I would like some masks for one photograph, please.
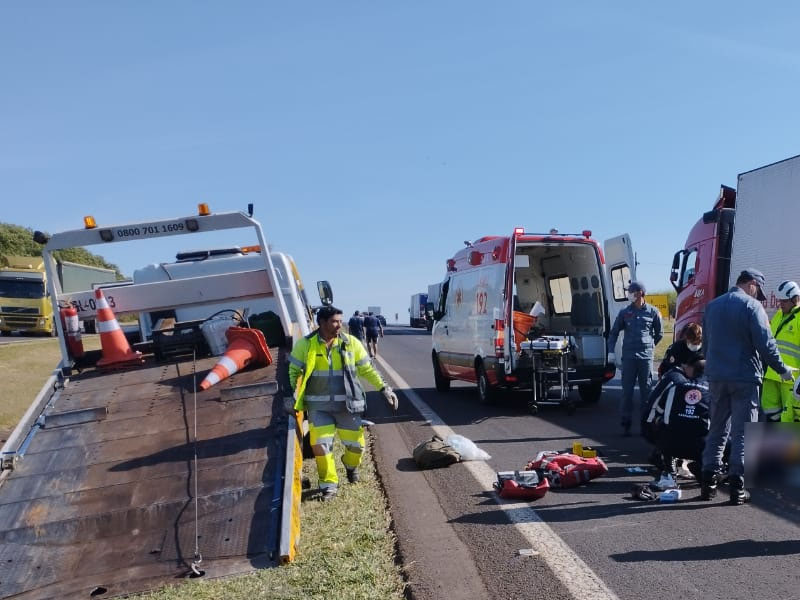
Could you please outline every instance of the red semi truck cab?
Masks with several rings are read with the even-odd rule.
[[[691,322],[702,323],[703,315],[707,304],[716,297],[727,291],[730,274],[730,268],[733,237],[733,227],[736,203],[736,189],[723,185],[712,210],[704,213],[690,231],[683,249],[675,253],[671,269],[670,280],[677,293],[675,331],[675,339],[679,338],[680,332]]]

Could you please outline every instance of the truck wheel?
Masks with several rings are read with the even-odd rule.
[[[432,357],[435,385],[437,392],[449,392],[452,381],[443,375],[438,358],[434,352]]]
[[[476,365],[477,385],[480,404],[493,404],[497,395],[497,390],[490,385],[486,371],[483,363],[479,361]]]
[[[602,391],[602,383],[590,383],[588,384],[580,384],[578,387],[579,396],[584,403],[597,403],[601,397]]]

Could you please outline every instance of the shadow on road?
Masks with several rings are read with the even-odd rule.
[[[793,540],[779,541],[758,541],[749,539],[704,546],[681,547],[669,550],[635,551],[609,555],[612,559],[619,562],[674,561],[678,562],[697,561],[710,561],[769,556],[800,554],[800,541]]]

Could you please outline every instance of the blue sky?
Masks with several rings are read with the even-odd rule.
[[[208,202],[215,211],[243,210],[250,201],[274,248],[293,254],[308,288],[319,278],[332,281],[336,303],[347,312],[374,304],[405,322],[410,295],[443,277],[445,262],[468,239],[509,233],[517,225],[531,231],[591,229],[599,240],[628,231],[638,252],[640,277],[651,290],[666,289],[672,254],[681,247],[692,224],[710,207],[722,183],[735,186],[736,174],[800,153],[797,103],[800,90],[799,5],[781,2],[763,6],[732,2],[611,3],[469,2],[171,2],[69,2],[3,3],[0,7],[0,220],[51,232],[80,227],[83,214],[93,214],[101,225],[174,217],[194,212],[197,202]],[[129,275],[140,265],[172,259],[163,245],[118,245],[97,249]]]

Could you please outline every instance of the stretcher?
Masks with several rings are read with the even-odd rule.
[[[520,350],[530,354],[532,359],[532,395],[527,405],[529,412],[533,415],[537,414],[541,403],[554,403],[564,406],[568,414],[573,414],[575,410],[575,402],[570,399],[569,373],[574,373],[575,369],[569,369],[569,360],[572,349],[569,336],[547,335],[520,343]],[[558,396],[552,400],[549,395],[550,388],[557,388]]]

